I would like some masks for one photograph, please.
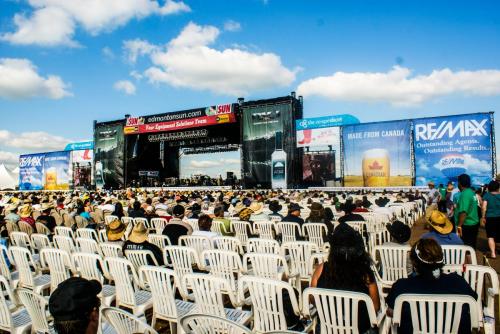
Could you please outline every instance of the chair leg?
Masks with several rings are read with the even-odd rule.
[[[156,323],[156,319],[157,320],[155,315],[153,311],[153,313],[151,325],[151,327],[155,328]]]
[[[170,331],[171,334],[177,334],[177,323],[173,322],[174,321],[169,321]]]

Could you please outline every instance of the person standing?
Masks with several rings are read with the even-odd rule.
[[[500,183],[497,181],[491,181],[488,185],[488,192],[485,193],[483,197],[482,210],[481,224],[486,227],[486,232],[488,240],[488,244],[490,251],[489,257],[494,259],[496,256],[496,244],[500,239],[500,193],[499,191],[500,187]]]
[[[457,222],[457,232],[464,242],[465,245],[470,246],[476,249],[476,244],[479,226],[478,207],[478,201],[475,193],[471,188],[471,180],[469,175],[465,174],[458,175],[458,186],[460,190],[460,194],[456,208],[458,221]]]

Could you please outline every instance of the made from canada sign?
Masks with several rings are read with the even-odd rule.
[[[124,130],[125,135],[148,133],[176,131],[178,130],[216,125],[227,123],[233,123],[237,121],[231,104],[225,104],[223,105],[213,106],[205,108],[195,109],[186,111],[157,115],[141,117],[131,117],[127,119],[127,123]]]

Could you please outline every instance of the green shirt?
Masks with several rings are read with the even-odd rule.
[[[441,198],[441,200],[445,200],[446,198],[446,189],[444,188],[439,188],[438,190],[440,194]]]
[[[464,222],[464,226],[473,226],[479,224],[478,209],[478,202],[474,191],[468,188],[462,190],[457,204],[457,219],[459,219],[460,214],[465,212],[467,216]]]
[[[213,220],[215,220],[223,222],[226,233],[223,235],[226,236],[231,235],[230,231],[231,221],[229,219],[223,218],[213,218]]]
[[[486,218],[487,217],[489,218],[494,217],[500,217],[500,194],[492,194],[488,192],[483,196],[483,200],[487,202]]]

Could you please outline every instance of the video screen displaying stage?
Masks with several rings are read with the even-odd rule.
[[[231,151],[211,153],[185,154],[181,148],[180,152],[179,165],[180,180],[181,184],[189,185],[193,183],[200,185],[233,185],[239,182],[241,175],[241,153],[239,149]]]

